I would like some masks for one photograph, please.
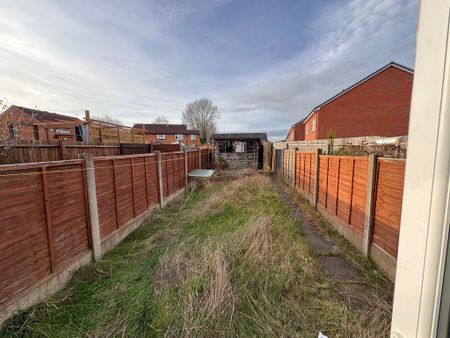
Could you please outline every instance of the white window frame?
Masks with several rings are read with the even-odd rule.
[[[442,337],[442,325],[447,326],[446,320],[442,320],[442,311],[448,311],[448,306],[442,305],[443,288],[449,229],[449,181],[450,163],[449,159],[450,147],[450,64],[450,53],[447,49],[450,42],[449,26],[450,0],[438,0],[434,1],[421,1],[417,37],[417,42],[414,80],[409,121],[408,150],[406,165],[400,231],[391,333],[391,337]]]
[[[309,136],[309,124],[306,124],[305,131],[307,136],[308,134]]]
[[[184,140],[184,135],[182,134],[175,134],[175,138],[177,141],[181,141]]]
[[[315,117],[312,121],[312,132],[315,132],[316,130],[316,119]]]
[[[195,134],[191,134],[190,137],[191,142],[192,141],[196,141],[197,139],[197,135]]]
[[[166,135],[164,134],[157,134],[157,140],[165,140],[166,139]]]

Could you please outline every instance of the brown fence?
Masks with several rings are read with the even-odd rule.
[[[153,151],[160,151],[164,153],[169,152],[174,152],[182,150],[179,144],[153,144]]]
[[[128,143],[103,145],[87,144],[83,144],[79,142],[68,142],[60,141],[47,144],[38,143],[33,145],[29,143],[9,145],[0,145],[0,164],[29,163],[76,159],[83,153],[91,153],[94,157],[126,155],[150,153],[155,151],[168,152],[173,152],[180,151],[180,145],[176,144],[134,144]]]
[[[385,159],[379,159],[377,163],[376,189],[374,201],[375,205],[374,209],[373,232],[373,244],[385,251],[393,257],[397,258],[398,243],[400,227],[400,221],[403,193],[403,186],[405,170],[405,160]]]
[[[87,116],[87,120],[89,127],[89,142],[95,144],[118,144],[122,143],[139,144],[145,144],[145,131],[141,129],[132,128],[118,124],[94,119],[91,119],[90,116]]]
[[[140,223],[141,219],[156,205],[163,205],[169,198],[186,187],[186,173],[200,166],[199,151],[107,157],[101,157],[90,160],[73,160],[0,166],[0,239],[0,323],[15,311],[43,298],[56,290],[72,270],[90,261],[97,240],[101,248],[101,254],[116,244]],[[88,170],[93,170],[95,185],[89,183]],[[208,158],[208,150],[201,156]],[[209,163],[202,162],[202,166],[209,167]],[[95,237],[96,226],[100,238]],[[96,196],[90,196],[93,190]]]
[[[294,186],[307,197],[332,224],[358,248],[371,257],[393,278],[395,274],[395,265],[398,244],[405,164],[405,160],[397,159],[376,158],[374,155],[353,157],[349,156],[332,156],[320,155],[316,152],[296,152],[292,150],[285,150],[276,155],[284,157],[280,160],[273,163],[282,163],[283,168],[277,172],[282,175],[285,182]],[[295,156],[294,164],[291,159]],[[316,168],[317,158],[319,162]]]

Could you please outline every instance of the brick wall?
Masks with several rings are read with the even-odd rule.
[[[309,141],[318,139],[319,112],[314,112],[316,113],[312,114],[304,124],[305,126],[305,136],[304,140]],[[316,125],[314,131],[313,128],[313,123],[314,119]]]
[[[145,136],[145,142],[148,143],[156,143],[169,144],[177,141],[175,137],[175,134],[165,134],[165,139],[163,140],[158,140],[157,138],[157,134],[150,134],[146,133]],[[186,134],[185,133],[184,138],[181,142],[182,143],[186,145],[195,145],[193,144],[199,145],[200,143],[200,137],[201,136],[197,135],[196,140],[190,140],[190,135]]]
[[[328,130],[332,129],[336,138],[363,136],[396,136],[408,134],[409,113],[413,78],[413,74],[404,71],[394,67],[390,67],[322,107],[318,113],[318,133],[315,139],[326,139]],[[312,117],[306,122],[311,123]]]
[[[303,141],[305,138],[305,126],[302,124],[304,123],[299,123],[291,128],[287,136],[287,141],[293,142],[296,141]]]
[[[49,123],[39,122],[35,120],[15,107],[10,107],[5,112],[0,115],[0,139],[7,140],[9,136],[8,124],[15,124],[18,134],[18,139],[22,140],[31,141],[35,140],[35,135],[33,125],[37,128],[39,139],[44,141],[49,140],[55,140],[59,139],[64,140],[75,140],[75,123]],[[57,134],[56,131],[57,128],[69,129],[70,134]]]

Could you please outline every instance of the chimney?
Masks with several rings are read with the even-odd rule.
[[[86,120],[90,120],[90,114],[89,110],[85,110],[85,118]]]

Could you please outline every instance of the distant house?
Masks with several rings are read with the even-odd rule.
[[[304,139],[293,136],[289,139],[300,140],[315,140],[328,138],[329,133],[333,134],[335,138],[341,138],[367,136],[402,136],[408,134],[409,114],[413,80],[414,74],[413,70],[397,63],[391,62],[363,79],[317,106],[299,123],[304,124]]]
[[[85,122],[77,118],[50,112],[18,106],[12,105],[0,115],[0,138],[2,141],[15,140],[38,141],[66,140],[77,141],[82,141],[83,129]]]
[[[200,134],[198,130],[188,130],[186,125],[182,124],[134,124],[134,128],[137,128],[145,130],[145,139],[146,143],[158,143],[163,144],[180,143],[186,145],[196,145],[200,144]]]
[[[305,119],[302,119],[293,125],[290,129],[287,135],[286,140],[288,142],[303,140],[305,139],[305,127],[303,123]]]
[[[215,150],[216,159],[220,158],[226,161],[230,168],[234,169],[247,168],[257,168],[262,169],[263,163],[263,143],[268,141],[266,133],[229,133],[227,134],[214,134],[213,139]]]

